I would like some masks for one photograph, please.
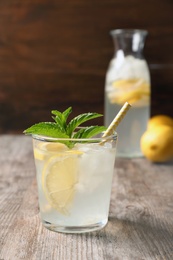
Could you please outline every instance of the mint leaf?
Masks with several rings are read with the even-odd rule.
[[[57,124],[59,128],[62,132],[65,132],[66,125],[63,114],[60,112],[56,110],[52,110],[51,113],[56,116],[52,116],[52,117],[55,121]]]
[[[90,127],[83,128],[78,131],[78,132],[73,135],[73,138],[90,138],[96,135],[101,133],[106,130],[106,127],[102,126],[88,126]]]
[[[66,133],[70,136],[72,136],[72,134],[76,128],[77,127],[83,123],[89,120],[99,117],[103,116],[102,115],[97,113],[85,113],[77,116],[69,122],[68,126],[67,124]]]
[[[65,122],[67,122],[67,120],[72,111],[72,107],[67,108],[63,113],[63,117],[64,115]]]
[[[63,134],[60,129],[56,123],[46,122],[43,122],[36,124],[30,127],[23,132],[26,134],[34,134],[46,136],[58,138],[58,137],[61,138],[68,138],[68,134],[67,136],[64,132]]]
[[[56,110],[52,110],[51,113],[54,115],[56,115],[52,117],[58,125],[62,132],[66,132],[67,123],[67,119],[71,112],[72,112],[72,108],[70,107],[67,109],[62,113]]]

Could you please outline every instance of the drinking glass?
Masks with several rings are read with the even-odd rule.
[[[39,203],[41,221],[45,227],[53,231],[69,233],[79,233],[97,230],[103,228],[107,223],[109,210],[112,180],[114,169],[115,155],[117,136],[116,132],[112,136],[106,137],[96,136],[95,138],[85,139],[71,139],[53,138],[37,135],[32,135],[33,141],[34,156],[35,160],[37,180]]]

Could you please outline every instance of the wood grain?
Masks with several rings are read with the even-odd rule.
[[[173,213],[173,164],[152,164],[144,159],[116,159],[116,165],[112,188],[109,221],[106,227],[100,231],[86,234],[76,235],[55,233],[48,230],[41,225],[39,218],[37,190],[35,175],[35,170],[32,152],[32,147],[31,138],[18,135],[0,135],[0,147],[1,151],[0,164],[0,259],[7,260],[18,260],[23,259],[32,260],[59,259],[93,260],[173,260],[173,221],[172,217]]]
[[[89,111],[104,113],[104,88],[105,74],[110,60],[113,54],[113,43],[108,31],[115,28],[134,28],[145,29],[150,32],[146,42],[145,55],[149,64],[173,64],[173,18],[172,14],[173,8],[173,0],[148,0],[144,1],[133,0],[129,2],[125,0],[105,0],[99,1],[69,0],[65,1],[43,0],[27,0],[23,1],[15,0],[1,0],[0,5],[0,116],[0,133],[19,133],[29,125],[38,121],[49,119],[48,111],[55,108],[63,111],[69,104],[73,105],[75,114]],[[172,101],[172,87],[173,81],[172,76],[167,85],[167,79],[170,73],[166,70],[161,70],[157,77],[152,76],[152,86],[153,90],[151,110],[152,114],[163,113],[173,116]],[[102,124],[104,120],[98,119],[95,123]],[[161,78],[159,74],[164,74],[166,82]],[[164,104],[161,110],[160,103]],[[171,66],[171,75],[173,70]]]

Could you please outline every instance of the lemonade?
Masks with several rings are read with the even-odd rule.
[[[127,119],[118,126],[117,131],[119,138],[117,149],[117,157],[138,157],[143,155],[140,146],[140,139],[147,127],[147,123],[150,116],[150,77],[149,72],[146,61],[142,59],[136,58],[130,55],[128,55],[120,59],[116,57],[112,59],[106,76],[105,89],[105,125],[108,126],[111,122],[121,107],[124,102],[129,102],[132,106],[131,110]],[[117,56],[121,56],[119,50]]]
[[[117,131],[119,138],[117,145],[117,157],[123,157],[130,158],[143,156],[140,146],[140,138],[145,131],[147,126],[147,122],[150,116],[150,75],[149,68],[143,53],[143,49],[145,44],[145,40],[148,33],[146,30],[132,29],[116,29],[110,31],[114,45],[114,54],[110,62],[106,73],[105,86],[105,126],[109,125],[124,103],[128,102],[132,107],[129,113],[128,119],[118,126]]]
[[[84,142],[80,139],[76,140],[76,144],[72,148],[68,148],[65,144],[61,143],[61,139],[33,135],[33,141],[34,153],[37,175],[37,179],[39,200],[40,214],[43,224],[50,230],[69,233],[78,233],[91,231],[99,229],[105,226],[108,220],[108,216],[112,181],[115,157],[116,133],[112,136],[107,138],[102,143],[102,138],[91,138]]]

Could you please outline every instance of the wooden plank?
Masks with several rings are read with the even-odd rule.
[[[35,260],[56,259],[101,260],[124,259],[122,260],[146,259],[155,260],[168,259],[172,260],[173,256],[173,221],[172,217],[173,213],[173,164],[153,164],[144,159],[116,159],[116,165],[112,188],[109,221],[107,226],[99,232],[77,235],[54,233],[44,228],[40,222],[38,212],[38,203],[34,164],[32,152],[32,143],[30,137],[5,135],[0,137],[0,147],[1,151],[0,162],[0,253],[0,259],[9,260],[31,259]]]

